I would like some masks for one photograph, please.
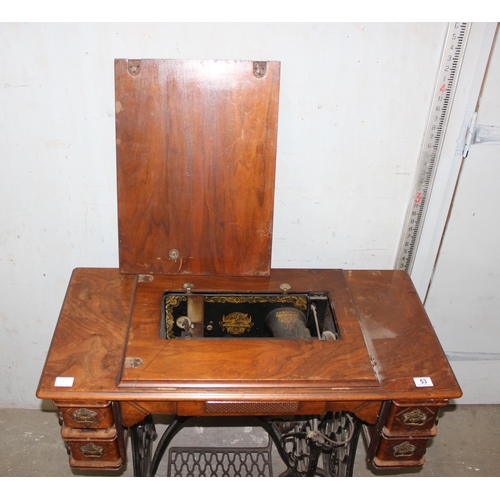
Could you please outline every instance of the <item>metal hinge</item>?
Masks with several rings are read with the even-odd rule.
[[[500,126],[476,125],[477,116],[477,112],[474,112],[470,120],[465,137],[464,144],[462,151],[462,157],[466,159],[471,145],[489,143],[500,144]]]

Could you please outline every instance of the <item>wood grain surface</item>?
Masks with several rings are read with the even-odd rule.
[[[137,282],[137,276],[122,275],[118,269],[76,269],[72,277],[37,392],[41,399],[75,400],[158,401],[254,400],[355,402],[392,400],[405,401],[445,400],[462,396],[460,388],[406,271],[275,270],[267,277],[190,277],[198,290],[277,291],[282,282],[289,282],[295,291],[321,290],[330,292],[343,341],[330,342],[266,339],[236,340],[164,340],[159,337],[161,292],[167,290],[182,290],[186,276],[157,276],[150,282]],[[55,387],[54,382],[58,376],[75,377],[71,388]],[[138,357],[144,362],[140,368],[123,368],[125,357]],[[432,380],[432,387],[416,388],[413,378],[426,376]]]
[[[115,62],[116,96],[116,119],[120,268],[126,273],[232,275],[268,275],[270,270],[276,153],[280,63],[270,62],[265,63],[265,74],[256,76],[253,61],[221,61],[146,60],[134,61],[120,59]]]

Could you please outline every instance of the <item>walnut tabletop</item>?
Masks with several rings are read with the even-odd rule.
[[[102,399],[125,400],[129,398],[179,401],[188,399],[225,398],[296,398],[312,400],[447,399],[461,397],[461,391],[435,333],[406,272],[402,271],[283,270],[273,270],[269,277],[193,277],[157,276],[150,282],[141,282],[140,275],[123,275],[116,269],[78,269],[74,270],[37,392],[41,399]],[[306,286],[330,290],[342,340],[334,342],[270,339],[209,339],[188,341],[160,339],[161,295],[167,290],[182,290],[182,284],[191,279],[200,290],[279,291],[278,285],[284,281]],[[73,387],[55,387],[56,377],[74,377]],[[414,377],[429,377],[433,385],[429,387],[416,387]],[[128,358],[140,358],[144,363],[139,368],[125,367]]]

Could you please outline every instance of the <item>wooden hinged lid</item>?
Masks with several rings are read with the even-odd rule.
[[[120,268],[123,273],[154,274],[237,275],[268,275],[270,270],[277,132],[280,62],[189,60],[115,60],[116,128]]]

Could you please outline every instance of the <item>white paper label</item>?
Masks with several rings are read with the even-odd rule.
[[[433,385],[432,381],[430,377],[414,377],[414,381],[416,386],[419,387],[432,387]]]
[[[74,377],[56,377],[54,385],[56,387],[72,387],[74,382]]]

